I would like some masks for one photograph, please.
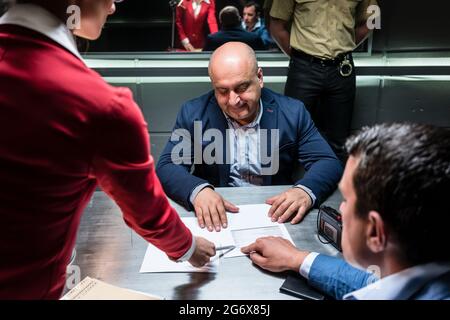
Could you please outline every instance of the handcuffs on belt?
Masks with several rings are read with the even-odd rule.
[[[351,75],[353,71],[353,66],[351,62],[346,55],[344,59],[340,62],[339,66],[339,70],[340,74],[344,77],[347,77]]]

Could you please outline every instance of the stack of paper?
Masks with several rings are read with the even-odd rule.
[[[108,284],[99,280],[87,277],[65,295],[60,300],[161,300],[161,297],[156,296],[132,290],[122,288]]]

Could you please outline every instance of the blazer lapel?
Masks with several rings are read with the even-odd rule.
[[[228,144],[227,146],[228,136],[226,130],[228,127],[227,121],[222,111],[219,106],[215,97],[213,96],[210,100],[207,109],[208,117],[210,124],[209,128],[213,128],[218,130],[221,132],[223,140],[222,155],[223,155],[221,164],[217,164],[218,170],[219,170],[220,186],[227,186],[228,184],[230,173],[230,161],[227,157],[227,155],[230,155],[230,149]]]
[[[272,136],[272,129],[278,129],[278,108],[275,101],[273,97],[268,90],[263,88],[261,96],[263,108],[263,113],[260,122],[260,129],[263,129],[264,129],[267,134],[264,138],[267,142],[266,154],[260,156],[269,156],[273,157],[272,152],[272,142],[271,144]],[[263,185],[271,185],[272,175],[263,175]],[[260,131],[260,142],[262,137],[262,132]],[[280,146],[276,146],[277,149]]]
[[[201,1],[200,4],[200,10],[197,18],[200,18],[202,16],[206,16],[208,12],[209,7],[209,3],[205,2],[206,1]]]

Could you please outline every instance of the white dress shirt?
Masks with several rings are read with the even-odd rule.
[[[432,280],[449,271],[450,271],[450,263],[428,263],[409,268],[383,278],[365,287],[347,294],[342,299],[347,300],[402,300],[410,298],[411,294],[415,292],[431,280]]]
[[[263,113],[263,107],[262,100],[260,100],[260,105],[257,117],[252,123],[242,126],[224,113],[226,119],[228,124],[227,134],[230,142],[230,158],[232,162],[230,165],[230,179],[229,186],[235,187],[250,186],[260,186],[263,182],[263,177],[261,174],[261,168],[260,141],[259,137],[260,123]],[[191,191],[190,200],[192,205],[198,193],[206,187],[215,188],[207,182],[198,186]],[[316,200],[316,197],[310,188],[302,185],[293,186],[303,190],[310,196],[313,207]]]
[[[349,293],[343,296],[343,300],[397,300],[408,299],[411,293],[433,279],[437,278],[450,270],[450,263],[428,263],[426,264],[418,265],[401,271],[397,273],[387,276],[364,287],[355,291]],[[319,253],[311,252],[305,259],[301,266],[299,271],[301,275],[307,279],[309,278],[309,273],[314,262]],[[407,284],[414,284],[406,288],[409,290],[404,290]]]

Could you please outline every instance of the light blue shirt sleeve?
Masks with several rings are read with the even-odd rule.
[[[194,201],[196,197],[200,191],[207,187],[209,187],[214,190],[214,186],[211,186],[213,185],[206,183],[204,183],[199,185],[192,191],[189,199],[192,205],[194,206]]]
[[[308,275],[308,283],[312,286],[324,293],[336,299],[341,300],[346,294],[362,288],[373,282],[374,275],[354,267],[349,264],[342,259],[321,254],[318,254],[315,258],[310,267]]]
[[[310,197],[312,202],[311,207],[312,209],[314,206],[316,201],[316,197],[310,188],[307,187],[299,184],[294,186],[295,188],[299,188],[306,192]]]

